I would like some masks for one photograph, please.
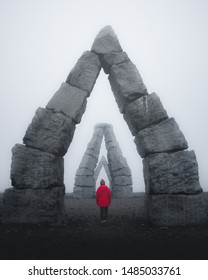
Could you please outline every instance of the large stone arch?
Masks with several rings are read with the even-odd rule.
[[[149,94],[136,67],[123,50],[112,28],[108,26],[102,29],[97,35],[90,51],[84,52],[62,85],[49,102],[45,108],[39,108],[27,130],[23,140],[23,144],[16,144],[12,150],[11,180],[13,187],[4,191],[4,205],[3,222],[28,223],[46,222],[50,223],[55,222],[63,216],[63,198],[65,190],[63,179],[63,158],[72,140],[76,126],[80,121],[85,110],[87,101],[102,67],[108,76],[111,87],[120,111],[123,115],[135,139],[138,152],[143,159],[145,185],[149,200],[149,218],[152,223],[157,225],[192,224],[202,223],[207,217],[203,207],[203,196],[199,194],[202,190],[199,181],[197,160],[194,151],[187,151],[188,145],[175,120],[169,117],[163,107],[159,98],[155,93]],[[193,204],[198,205],[195,207],[189,206]]]
[[[131,197],[132,193],[132,178],[131,171],[128,165],[127,160],[123,155],[113,130],[113,125],[105,123],[100,123],[95,126],[93,135],[88,145],[80,164],[75,177],[74,198],[91,198],[95,196],[95,173],[96,167],[98,167],[97,173],[99,172],[102,166],[103,162],[106,162],[106,171],[109,172],[110,183],[111,185],[112,194],[114,198],[124,198]],[[104,157],[100,165],[97,166],[100,150],[103,137],[104,137],[107,151],[108,164]],[[109,169],[108,171],[107,166]]]

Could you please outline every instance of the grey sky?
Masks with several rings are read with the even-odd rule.
[[[208,99],[207,69],[208,63],[208,0],[107,0],[103,1],[91,0],[15,0],[0,0],[0,30],[1,34],[0,55],[0,94],[1,98],[0,123],[1,138],[0,153],[0,191],[11,186],[10,179],[11,149],[15,143],[22,143],[22,138],[38,107],[45,107],[49,100],[59,87],[84,51],[89,50],[97,33],[106,25],[111,25],[117,35],[121,45],[138,69],[149,92],[156,92],[159,96],[170,117],[174,117],[179,125],[189,144],[189,149],[195,150],[199,165],[200,182],[204,190],[208,191],[208,174],[207,169],[208,147],[208,134],[207,129],[208,111],[207,107]],[[65,183],[68,191],[73,190],[74,176],[87,145],[92,136],[94,125],[98,122],[107,122],[113,124],[116,137],[132,171],[135,191],[144,191],[142,168],[142,161],[137,153],[133,138],[118,108],[111,91],[107,76],[102,71],[88,101],[87,108],[81,122],[76,129],[74,139],[65,158]],[[103,147],[101,154],[106,153]]]

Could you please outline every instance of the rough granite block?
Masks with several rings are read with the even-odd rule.
[[[89,96],[93,88],[100,71],[101,67],[101,65],[98,56],[94,53],[89,51],[85,51],[81,57],[80,57],[75,66],[71,71],[68,76],[66,82],[71,85],[88,92],[88,96]]]
[[[111,26],[105,26],[97,35],[95,39],[91,48],[91,52],[92,51],[98,54],[105,54],[111,52],[121,52],[122,50],[121,46],[115,33]]]
[[[145,85],[144,84],[139,72],[134,64],[130,61],[128,62],[116,65],[111,66],[111,71],[109,77],[110,84],[120,111],[122,113],[124,112],[127,105],[133,101],[147,94],[147,90]]]
[[[143,97],[137,99],[129,104],[126,108],[123,116],[128,125],[131,132],[134,136],[141,130],[152,125],[160,122],[168,118],[168,116],[166,110],[164,109],[159,97],[155,93],[151,93],[151,94],[143,96]]]
[[[55,187],[51,189],[27,189],[21,190],[14,188],[10,188],[5,190],[3,197],[3,205],[4,203],[2,221],[4,223],[36,223],[34,224],[42,223],[53,224],[62,222],[65,218],[64,200],[65,188],[63,187]]]
[[[75,123],[68,117],[60,113],[55,113],[48,109],[38,108],[32,121],[27,130],[23,139],[23,143],[31,147],[50,153],[61,156],[65,155],[71,142],[72,141],[75,129]]]
[[[95,188],[93,187],[74,187],[73,190],[73,197],[79,199],[95,198]]]
[[[66,83],[62,83],[61,87],[59,89],[54,95],[48,103],[46,107],[55,111],[56,112],[61,112],[65,114],[73,120],[76,124],[80,123],[82,116],[84,113],[86,108],[87,100],[87,92],[72,86]]]
[[[115,65],[120,64],[124,62],[130,61],[126,52],[110,52],[100,57],[101,64],[103,68],[105,73],[109,75],[112,65]]]
[[[184,150],[188,148],[187,142],[177,123],[175,122],[174,118],[170,118],[150,127],[144,129],[138,132],[134,140],[136,144],[138,152],[142,158],[143,158],[150,154],[175,151]]]
[[[12,150],[12,154],[11,175],[12,185],[19,189],[44,189],[51,188],[55,186],[63,187],[64,185],[63,181],[64,177],[64,161],[62,157],[56,156],[52,154],[40,151],[36,149],[30,148],[20,144],[16,144]]]
[[[146,193],[151,194],[196,194],[202,192],[202,189],[199,182],[198,165],[194,151],[180,151],[172,153],[160,153],[148,156],[143,161],[143,168],[145,184]]]

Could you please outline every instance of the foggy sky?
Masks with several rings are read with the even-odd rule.
[[[0,95],[1,99],[0,122],[1,139],[0,152],[0,192],[11,186],[10,178],[11,148],[17,143],[22,143],[22,139],[38,107],[45,107],[53,95],[67,78],[68,74],[84,51],[89,50],[97,33],[106,25],[111,25],[117,35],[123,49],[138,69],[149,92],[157,92],[170,118],[174,117],[189,144],[189,150],[194,150],[198,159],[200,180],[203,190],[208,191],[208,176],[207,167],[208,149],[207,145],[208,141],[207,123],[208,119],[208,85],[207,81],[208,51],[208,0],[108,0],[104,1],[90,0],[78,0],[74,1],[66,0],[0,0],[0,30],[1,34],[0,55]],[[99,122],[107,122],[113,125],[115,134],[123,153],[127,160],[133,176],[134,191],[144,191],[142,161],[138,154],[131,134],[123,118],[119,111],[110,87],[107,76],[101,71],[91,95],[88,99],[87,108],[80,124],[77,125],[73,141],[65,157],[65,183],[67,191],[72,191],[75,173],[93,133],[94,125]],[[106,153],[104,145],[99,156]]]

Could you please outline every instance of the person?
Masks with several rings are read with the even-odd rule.
[[[102,223],[105,223],[107,221],[108,213],[108,208],[111,203],[111,192],[109,187],[105,185],[105,181],[102,179],[100,182],[100,186],[98,188],[96,192],[96,202],[97,204],[100,208],[100,218]]]

